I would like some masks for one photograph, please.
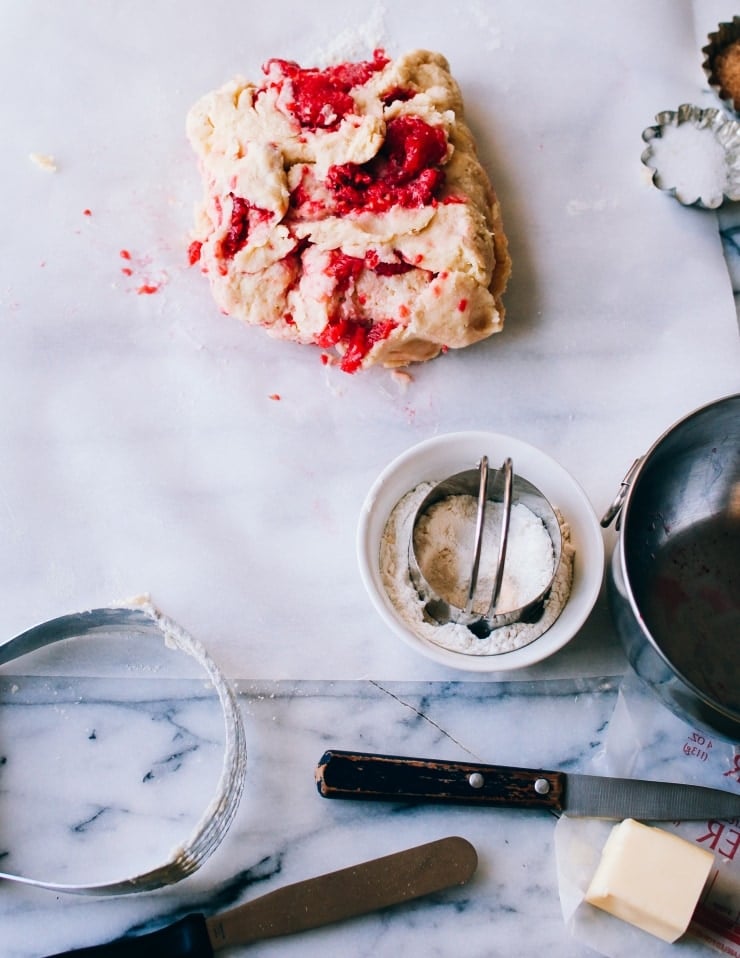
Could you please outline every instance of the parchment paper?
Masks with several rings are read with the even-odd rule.
[[[555,827],[555,841],[560,899],[564,919],[573,936],[607,958],[661,958],[672,955],[704,955],[713,953],[740,956],[740,821],[650,822],[714,852],[716,863],[686,935],[671,945],[586,903],[584,899],[605,842],[615,822],[589,818],[579,819],[562,816]],[[636,677],[628,676],[623,683],[609,727],[605,748],[594,762],[594,773],[699,784],[732,791],[740,789],[740,753],[735,746],[695,729],[667,711]],[[645,748],[646,733],[639,730],[650,730],[651,747]]]

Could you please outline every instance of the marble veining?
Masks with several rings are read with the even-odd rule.
[[[699,405],[740,388],[738,210],[689,210],[654,189],[640,162],[641,134],[657,113],[685,102],[712,105],[699,54],[707,33],[736,12],[729,0],[636,0],[590,5],[564,0],[525,10],[519,0],[459,5],[427,0],[422,19],[413,5],[375,3],[361,12],[340,0],[273,0],[269,16],[218,0],[204,13],[192,0],[139,7],[127,1],[29,1],[6,8],[0,39],[0,83],[6,92],[0,172],[6,243],[0,262],[0,582],[0,637],[9,638],[42,621],[144,592],[205,646],[236,689],[247,738],[247,785],[227,838],[202,868],[180,883],[142,895],[91,899],[0,881],[0,958],[35,958],[161,927],[192,911],[217,912],[287,883],[446,835],[461,834],[475,844],[481,863],[470,885],[332,927],[243,950],[252,956],[376,955],[587,958],[596,952],[567,929],[561,907],[555,816],[521,811],[322,800],[314,785],[314,767],[327,747],[665,779],[740,789],[740,755],[673,717],[630,678],[603,595],[575,639],[557,655],[525,672],[474,679],[423,660],[399,643],[374,615],[357,572],[355,534],[360,506],[382,468],[411,445],[444,432],[479,429],[520,437],[559,461],[583,487],[598,516],[606,510],[631,464],[670,425]],[[420,45],[444,51],[464,92],[468,119],[502,201],[514,265],[504,332],[486,343],[419,368],[406,386],[381,371],[354,378],[322,366],[317,352],[280,343],[218,315],[201,275],[187,267],[185,251],[199,185],[182,126],[194,99],[239,72],[254,76],[269,55],[313,62],[319,53],[364,54],[375,43],[394,54]],[[0,669],[0,870],[66,881],[125,876],[160,861],[187,835],[211,800],[221,766],[224,732],[218,698],[202,677],[142,651],[72,642]],[[738,823],[712,823],[712,841],[732,862],[740,853]],[[57,172],[45,172],[27,159],[30,153],[53,153]],[[686,941],[681,955],[712,953]],[[159,290],[150,296],[136,291],[151,278]]]
[[[0,850],[1,870],[51,882],[90,884],[133,876],[166,861],[172,848],[186,840],[197,823],[198,805],[203,814],[216,790],[224,749],[223,717],[217,696],[203,689],[204,683],[189,683],[187,697],[166,687],[177,683],[142,683],[135,691],[124,681],[19,678],[0,681],[3,706],[0,784]],[[18,840],[26,829],[47,839],[35,848],[19,850]],[[176,776],[185,769],[194,776],[188,794],[183,796]],[[22,797],[9,812],[6,807],[11,794]],[[120,854],[111,855],[111,848],[120,848]],[[152,815],[159,824],[152,830]]]
[[[720,229],[720,234],[731,280],[740,323],[740,307],[738,303],[740,296],[740,212],[735,208],[736,204],[732,204],[731,206],[720,211],[719,215]]]
[[[481,865],[472,883],[393,910],[282,941],[251,946],[252,954],[318,954],[329,948],[361,955],[403,950],[416,955],[420,940],[432,955],[450,955],[461,933],[469,955],[511,955],[512,941],[522,941],[522,955],[546,949],[555,956],[591,955],[567,934],[560,915],[553,834],[556,819],[551,814],[402,803],[374,803],[321,799],[313,783],[314,768],[326,747],[600,772],[609,761],[615,773],[629,748],[607,742],[615,732],[613,717],[620,702],[634,717],[641,709],[650,721],[637,744],[624,721],[621,735],[644,758],[636,773],[689,779],[682,744],[692,731],[649,697],[613,678],[496,683],[397,683],[377,682],[239,683],[238,695],[247,734],[248,759],[247,787],[235,821],[223,844],[201,870],[179,884],[139,897],[92,901],[65,896],[62,910],[55,894],[3,883],[0,907],[4,957],[33,958],[64,948],[157,929],[194,910],[218,911],[295,880],[449,834],[462,834],[477,847]],[[5,763],[0,769],[2,849],[13,848],[13,860],[48,869],[54,859],[90,868],[99,858],[134,861],[148,843],[180,829],[186,816],[196,817],[208,786],[203,779],[217,775],[217,704],[188,681],[159,699],[148,681],[127,679],[100,689],[97,680],[75,679],[62,708],[82,707],[75,748],[121,721],[121,704],[126,702],[126,722],[136,722],[126,740],[115,742],[116,771],[87,783],[84,801],[89,809],[116,806],[122,816],[132,815],[150,769],[166,767],[167,795],[137,814],[140,836],[133,854],[123,827],[74,830],[82,819],[67,794],[46,802],[43,788],[30,794],[23,779],[8,774],[19,756],[26,761],[28,778],[49,781],[44,754],[28,747],[30,737],[55,739],[60,718],[59,700],[44,680],[10,677],[0,687],[0,725]],[[694,779],[714,782],[714,773],[699,761]],[[134,757],[137,770],[133,783],[120,777]]]
[[[223,845],[199,872],[175,886],[138,899],[91,903],[68,897],[64,912],[86,914],[84,938],[65,938],[57,923],[47,928],[42,916],[57,909],[56,895],[4,883],[0,907],[6,958],[41,955],[62,947],[155,929],[193,910],[219,910],[290,881],[448,834],[462,834],[476,845],[481,861],[475,884],[391,911],[281,943],[281,954],[329,947],[369,955],[373,945],[394,950],[435,929],[430,954],[446,954],[445,937],[463,920],[471,954],[491,955],[491,928],[502,944],[535,893],[552,925],[547,937],[556,954],[573,954],[573,943],[564,938],[557,952],[557,895],[554,883],[551,816],[392,804],[321,800],[313,781],[314,767],[326,747],[353,747],[398,754],[578,766],[572,746],[558,745],[549,731],[555,711],[589,743],[579,756],[582,765],[596,748],[617,696],[617,682],[601,679],[591,682],[474,684],[460,683],[240,683],[239,696],[248,742],[248,783],[238,816]],[[42,789],[30,794],[23,778],[9,774],[19,758],[26,760],[28,777],[39,777],[48,760],[42,751],[29,748],[29,738],[49,736],[52,751],[58,749],[59,697],[45,679],[4,680],[0,708],[4,763],[0,773],[4,826],[1,844],[17,868],[25,861],[48,874],[55,859],[81,871],[103,860],[126,860],[131,868],[148,843],[182,828],[187,813],[198,815],[210,751],[218,752],[217,703],[206,704],[201,690],[183,683],[176,694],[152,698],[148,682],[126,679],[118,691],[112,681],[105,699],[97,682],[78,679],[66,686],[62,709],[82,708],[70,746],[77,751],[96,729],[98,748],[105,731],[119,725],[123,701],[126,722],[134,722],[126,743],[110,740],[117,768],[87,782],[84,796],[66,796],[45,802]],[[113,809],[124,818],[135,814],[140,794],[150,786],[149,771],[164,768],[171,788],[145,812],[138,809],[140,834],[133,854],[122,823],[113,828],[77,828],[89,809]],[[275,953],[275,944],[265,943],[250,949],[256,955]],[[507,730],[525,726],[523,749]],[[122,777],[134,763],[133,781]],[[211,761],[211,777],[217,773],[218,761]],[[82,704],[88,690],[96,700]],[[10,716],[3,706],[14,700]]]

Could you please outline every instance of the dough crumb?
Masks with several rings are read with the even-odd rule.
[[[35,152],[31,152],[29,156],[30,161],[36,165],[37,167],[45,172],[57,172],[57,167],[54,156],[50,154],[44,154]]]
[[[391,370],[390,375],[393,380],[405,390],[413,381],[413,377],[407,370]]]

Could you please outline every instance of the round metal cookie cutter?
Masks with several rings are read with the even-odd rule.
[[[233,820],[243,791],[246,769],[245,732],[235,694],[201,643],[145,600],[138,599],[129,605],[112,606],[66,615],[38,624],[0,645],[0,666],[58,641],[87,636],[121,634],[148,636],[192,657],[208,675],[219,698],[224,718],[225,738],[223,762],[216,793],[189,837],[173,851],[168,861],[144,873],[117,881],[95,884],[62,884],[0,871],[0,878],[57,892],[93,895],[120,895],[151,890],[180,881],[198,869],[220,844]]]
[[[421,501],[413,518],[408,553],[410,576],[419,595],[425,602],[425,614],[440,626],[452,622],[466,626],[474,635],[484,639],[496,629],[517,623],[532,623],[539,620],[559,566],[562,552],[562,535],[557,516],[551,504],[538,488],[514,472],[511,458],[507,458],[499,470],[490,470],[487,456],[482,456],[476,469],[465,470],[437,483]],[[449,595],[442,595],[430,585],[420,566],[415,544],[415,533],[419,522],[432,506],[450,496],[472,496],[477,500],[474,545],[465,607],[456,606]],[[517,608],[499,609],[499,599],[506,561],[511,509],[514,503],[521,503],[543,522],[552,544],[554,557],[552,576],[544,589]],[[474,610],[480,567],[486,506],[490,502],[502,503],[496,566],[491,595],[485,613]]]

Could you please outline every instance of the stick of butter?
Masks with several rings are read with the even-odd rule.
[[[601,859],[586,895],[587,902],[668,942],[674,942],[686,931],[714,861],[712,853],[667,831],[627,819],[612,829],[603,849]]]

